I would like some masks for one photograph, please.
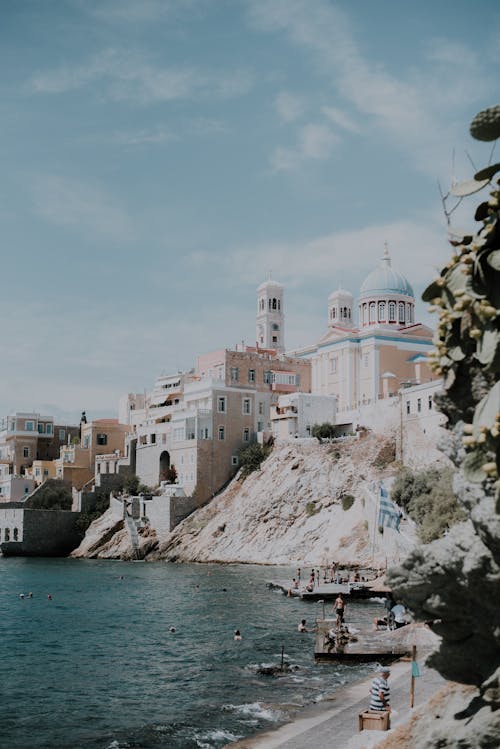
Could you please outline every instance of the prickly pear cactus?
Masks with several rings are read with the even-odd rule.
[[[389,571],[388,577],[395,594],[403,599],[419,619],[434,619],[436,632],[443,637],[440,649],[430,661],[446,678],[479,686],[481,701],[487,679],[494,678],[500,684],[500,610],[497,602],[500,585],[500,204],[500,164],[493,164],[478,172],[474,180],[489,180],[489,195],[476,209],[475,218],[479,223],[478,232],[452,242],[453,253],[449,262],[423,293],[423,297],[439,315],[431,366],[443,379],[443,393],[436,399],[438,408],[448,416],[447,452],[457,467],[454,482],[455,493],[466,511],[468,520],[450,529],[448,535],[416,550],[398,567]],[[500,105],[478,113],[471,126],[471,133],[481,140],[490,140],[500,136]],[[446,746],[433,741],[427,746]],[[470,193],[476,192],[472,183]]]
[[[451,427],[460,419],[465,422],[463,444],[468,452],[461,466],[466,480],[482,484],[488,492],[496,490],[497,512],[500,508],[500,386],[499,378],[500,366],[500,192],[498,182],[491,191],[489,199],[480,204],[474,217],[483,224],[476,235],[464,237],[461,243],[453,241],[454,252],[448,264],[424,292],[423,299],[432,303],[431,311],[438,311],[439,321],[434,341],[436,347],[431,356],[431,365],[436,374],[443,375],[447,397],[440,399],[441,410],[447,413]],[[500,164],[495,171],[491,176],[500,171]],[[500,122],[500,106],[497,116]]]

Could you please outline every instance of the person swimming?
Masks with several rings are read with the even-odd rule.
[[[235,629],[237,630],[234,630],[234,639],[235,641],[239,641],[242,640],[242,636],[239,629]]]

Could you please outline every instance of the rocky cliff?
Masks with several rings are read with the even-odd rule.
[[[377,521],[378,487],[381,478],[389,479],[399,465],[394,462],[394,440],[368,433],[360,439],[321,445],[315,442],[294,443],[276,447],[260,469],[243,480],[236,478],[226,490],[207,505],[194,512],[171,533],[161,535],[145,528],[139,535],[139,553],[143,558],[175,561],[238,562],[273,564],[324,564],[333,560],[349,563],[385,565],[387,561],[400,561],[416,543],[416,529],[410,520],[403,520],[400,533],[388,528],[381,533]],[[132,558],[137,555],[125,528],[109,511],[91,526],[82,545],[74,552],[74,556]]]

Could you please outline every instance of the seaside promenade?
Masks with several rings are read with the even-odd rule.
[[[388,732],[376,731],[358,731],[358,714],[367,709],[369,701],[369,690],[373,676],[348,687],[338,690],[329,700],[301,711],[293,721],[274,730],[261,732],[251,737],[226,745],[232,749],[312,749],[369,749],[390,735],[393,730],[405,723],[431,699],[447,682],[434,670],[421,666],[421,676],[416,679],[414,709],[409,708],[411,665],[409,661],[401,661],[391,665],[391,705],[394,712],[391,718],[392,729]]]

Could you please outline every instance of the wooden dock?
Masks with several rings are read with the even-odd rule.
[[[291,595],[308,601],[329,600],[334,600],[340,594],[347,599],[354,600],[361,600],[376,597],[385,597],[391,592],[388,588],[381,587],[379,582],[376,587],[372,587],[376,581],[371,581],[339,584],[335,583],[321,583],[315,586],[313,591],[307,591],[305,585],[301,585],[298,589],[291,589],[291,584],[287,581],[268,581],[267,586],[272,589],[280,590],[287,595],[291,590]]]
[[[314,655],[317,660],[333,660],[344,662],[361,662],[376,661],[382,664],[386,664],[398,659],[410,653],[412,649],[400,642],[394,642],[381,632],[373,631],[356,632],[355,639],[339,638],[334,619],[330,619],[320,619],[316,621],[317,628]],[[337,634],[334,641],[329,638],[328,631],[333,628]]]

